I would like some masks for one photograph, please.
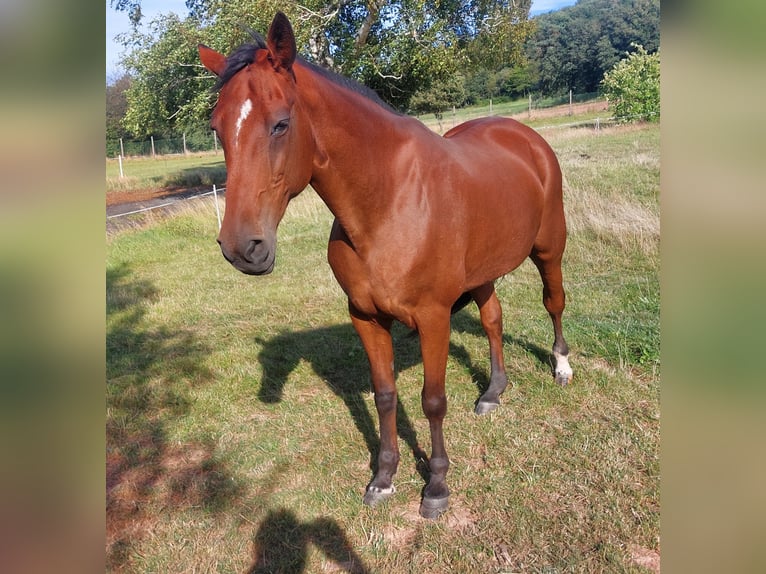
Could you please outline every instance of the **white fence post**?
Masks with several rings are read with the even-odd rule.
[[[213,185],[213,192],[215,205],[219,230],[221,229],[221,221],[220,210],[218,201],[216,185],[214,183]]]
[[[124,178],[123,167],[122,159],[122,155],[121,153],[118,157],[119,166],[120,178],[122,179]]]

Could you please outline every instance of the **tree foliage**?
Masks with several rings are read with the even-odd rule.
[[[362,82],[375,90],[394,107],[403,110],[410,109],[413,96],[419,93],[420,103],[442,94],[440,98],[461,97],[454,79],[458,72],[475,66],[513,65],[524,60],[524,42],[532,31],[527,19],[531,0],[307,0],[300,3],[285,3],[274,0],[187,0],[188,16],[164,15],[120,38],[128,53],[122,64],[134,79],[128,94],[128,110],[123,124],[139,137],[205,123],[213,97],[208,90],[213,81],[199,66],[195,45],[200,41],[226,54],[248,39],[247,27],[265,34],[275,11],[282,10],[293,23],[300,53],[309,60]],[[113,8],[127,10],[141,21],[140,0],[112,0]],[[447,105],[459,105],[461,101],[452,101]]]
[[[659,50],[660,0],[579,0],[575,6],[535,17],[537,28],[528,45],[528,56],[538,67],[539,91],[548,94],[560,93],[571,89],[576,92],[596,92],[605,73],[611,69],[631,47],[631,43],[641,43],[649,53]]]
[[[491,99],[500,100],[510,100],[522,98],[531,92],[536,84],[535,68],[531,63],[513,67],[503,67],[496,71],[489,70],[485,68],[476,69],[466,77],[466,101],[471,104]]]
[[[635,51],[619,62],[605,76],[602,83],[605,94],[608,98],[618,120],[625,121],[641,120],[646,121],[658,121],[660,116],[660,55],[658,51],[651,55],[640,45],[634,44]]]
[[[127,136],[127,132],[122,124],[122,119],[125,115],[127,110],[127,105],[126,92],[130,85],[132,79],[126,74],[124,74],[116,79],[106,87],[106,139],[112,140]]]
[[[659,0],[579,0],[575,6],[529,19],[530,0],[304,0],[300,3],[277,0],[186,0],[186,15],[164,15],[151,22],[142,21],[141,0],[110,0],[111,7],[128,12],[135,27],[120,39],[128,52],[122,63],[132,79],[127,95],[128,107],[122,125],[137,137],[204,128],[215,97],[210,90],[214,80],[199,64],[195,45],[200,41],[226,54],[249,39],[248,28],[265,34],[276,10],[284,11],[293,23],[300,52],[306,59],[367,84],[397,109],[436,112],[469,102],[494,98],[517,98],[533,92],[551,95],[572,90],[579,93],[598,91],[605,72],[611,69],[636,41],[650,53],[659,50]]]
[[[132,25],[135,27],[139,24],[143,16],[141,9],[141,4],[140,0],[110,0],[110,6],[118,11],[126,12]]]
[[[468,52],[473,68],[495,69],[521,67],[526,63],[525,45],[535,30],[535,24],[527,18],[531,7],[531,0],[516,0],[509,2],[477,2],[477,13],[475,19],[476,33],[468,45]]]
[[[411,100],[411,107],[414,112],[419,113],[434,113],[438,120],[442,118],[444,110],[451,108],[452,106],[459,107],[463,105],[466,101],[465,79],[462,74],[457,73],[449,77],[447,80],[433,84],[427,89],[418,90],[413,96]]]
[[[129,39],[132,49],[122,63],[133,79],[126,93],[128,108],[123,121],[124,127],[138,137],[167,134],[173,128],[180,129],[200,125],[201,113],[210,106],[210,82],[194,63],[197,56],[196,45],[204,39],[193,19],[183,19],[173,13],[161,17],[151,23],[149,31],[145,33],[134,30]]]

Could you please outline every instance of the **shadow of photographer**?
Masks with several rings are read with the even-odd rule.
[[[272,574],[277,572],[285,574],[300,574],[306,570],[308,554],[310,545],[315,546],[342,571],[354,574],[366,574],[371,572],[354,550],[343,530],[334,519],[321,517],[309,522],[301,522],[292,511],[285,508],[278,508],[269,511],[259,527],[253,543],[253,562],[247,574]]]

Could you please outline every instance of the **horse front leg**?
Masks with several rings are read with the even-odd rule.
[[[374,506],[391,496],[395,491],[393,477],[397,470],[400,456],[398,448],[396,423],[397,395],[393,370],[393,347],[390,333],[391,321],[371,318],[360,313],[349,302],[349,309],[353,326],[357,332],[368,356],[376,408],[378,413],[380,429],[380,449],[378,455],[376,472],[366,491],[363,501],[366,505]]]
[[[429,481],[425,488],[419,512],[424,518],[433,519],[438,518],[448,508],[449,490],[445,481],[450,462],[446,451],[443,429],[443,422],[447,409],[445,389],[446,367],[449,349],[450,317],[449,308],[442,312],[434,313],[426,323],[418,323],[424,371],[424,384],[421,397],[423,411],[429,422],[432,450],[429,466],[430,474]]]

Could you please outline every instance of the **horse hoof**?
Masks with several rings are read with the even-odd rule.
[[[437,498],[428,498],[424,497],[420,505],[419,514],[424,518],[432,520],[436,519],[447,510],[449,497]]]
[[[555,379],[557,383],[563,387],[566,387],[571,381],[573,376],[571,372],[563,372],[557,371],[555,375]]]
[[[493,402],[489,402],[479,401],[475,408],[475,414],[480,415],[484,415],[489,413],[495,410],[500,404],[499,402],[495,403]]]
[[[368,487],[363,498],[363,503],[368,506],[373,507],[383,502],[393,495],[397,491],[393,485],[388,488],[372,487]]]

